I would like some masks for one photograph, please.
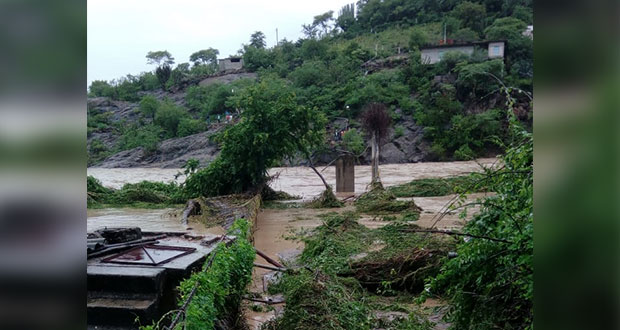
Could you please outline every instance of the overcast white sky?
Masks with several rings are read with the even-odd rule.
[[[355,0],[223,0],[217,1],[203,0],[88,0],[88,34],[87,53],[88,57],[87,76],[88,84],[94,80],[109,80],[121,77],[129,73],[134,74],[153,70],[153,66],[147,65],[145,56],[149,50],[168,50],[174,57],[176,63],[189,62],[189,55],[198,50],[210,47],[218,49],[222,58],[236,53],[243,43],[248,43],[250,35],[257,30],[265,32],[268,47],[274,46],[276,39],[276,28],[278,28],[279,39],[297,40],[301,35],[301,25],[312,22],[314,16],[333,9],[335,17],[342,6]]]

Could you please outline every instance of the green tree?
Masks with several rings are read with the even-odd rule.
[[[181,119],[178,125],[178,129],[177,136],[179,137],[183,137],[199,133],[205,131],[207,127],[203,120],[193,119],[186,117]]]
[[[409,45],[410,49],[418,49],[423,46],[427,45],[429,42],[427,35],[418,28],[414,28],[410,36],[409,41]]]
[[[328,34],[329,30],[331,27],[330,21],[331,23],[333,20],[333,11],[329,11],[320,15],[314,16],[314,19],[312,25],[320,28],[322,31],[321,37],[326,37]]]
[[[149,51],[146,56],[148,65],[149,64],[157,65],[156,71],[156,75],[162,89],[166,90],[166,84],[171,75],[172,69],[171,67],[174,63],[174,59],[170,53],[166,50],[163,51]]]
[[[172,70],[170,66],[166,64],[163,65],[156,68],[156,76],[159,82],[162,89],[166,91],[166,84],[170,78]]]
[[[243,58],[244,66],[250,71],[256,71],[262,68],[269,68],[273,67],[274,63],[274,59],[271,52],[268,50],[263,48],[259,48],[252,46],[245,46],[244,49]]]
[[[112,97],[114,94],[114,88],[107,81],[99,80],[93,80],[89,88],[89,96],[94,97]]]
[[[451,38],[457,40],[465,42],[470,42],[479,40],[479,36],[478,33],[469,28],[464,28],[458,30],[452,34],[451,33]]]
[[[458,75],[456,82],[457,91],[457,95],[461,100],[466,99],[478,99],[493,92],[498,90],[500,86],[496,79],[503,79],[504,71],[504,63],[502,59],[495,59],[478,63],[461,62],[456,65],[454,70]]]
[[[356,129],[353,128],[348,130],[343,134],[342,141],[344,146],[346,150],[356,155],[360,154],[364,151],[365,147],[363,138]]]
[[[490,26],[485,29],[485,35],[488,40],[507,40],[505,52],[507,70],[512,75],[521,78],[527,78],[530,82],[529,88],[531,88],[531,80],[533,76],[533,43],[530,38],[522,35],[526,27],[526,23],[518,19],[511,17],[504,17],[495,20]]]
[[[482,4],[466,1],[460,3],[452,10],[451,14],[462,22],[462,27],[469,28],[474,31],[478,33],[482,33],[484,26],[484,19],[486,16],[486,7]]]
[[[524,22],[527,24],[533,24],[533,12],[531,8],[526,7],[519,5],[513,9],[513,12],[511,16]]]
[[[150,95],[145,95],[140,102],[139,108],[141,112],[145,117],[150,118],[154,120],[155,116],[155,114],[159,106],[159,102],[154,96]]]
[[[179,86],[185,81],[190,74],[190,67],[189,63],[181,63],[173,70],[171,72],[169,80],[171,85]]]
[[[343,6],[339,12],[338,17],[336,21],[336,25],[346,33],[355,23],[355,9],[354,4],[348,4]]]
[[[296,86],[302,87],[319,86],[325,83],[328,77],[329,72],[327,72],[325,64],[321,61],[306,61],[294,71],[289,74],[289,78],[293,81]]]
[[[219,54],[219,50],[212,48],[202,50],[198,51],[190,55],[190,60],[196,65],[212,65],[217,64],[217,57]]]
[[[153,64],[159,66],[166,65],[170,66],[174,64],[174,59],[170,53],[166,50],[162,51],[149,51],[146,56],[148,65],[149,64]]]
[[[243,110],[240,121],[236,125],[230,126],[218,137],[221,147],[221,153],[208,167],[197,172],[186,181],[186,187],[189,197],[201,196],[211,196],[243,192],[253,188],[258,188],[266,182],[268,169],[288,157],[292,157],[299,152],[305,152],[324,143],[324,130],[325,118],[318,111],[298,105],[294,94],[286,82],[279,80],[267,80],[245,89],[236,106]]]
[[[528,25],[526,23],[516,18],[510,17],[497,18],[489,27],[484,30],[487,40],[516,40],[522,37],[522,33]]]
[[[317,35],[318,31],[316,25],[312,24],[303,24],[302,27],[302,32],[306,38],[307,39],[315,39]]]
[[[177,136],[178,128],[180,121],[188,116],[187,111],[183,108],[179,106],[168,100],[164,100],[160,105],[157,110],[155,114],[155,118],[154,122],[162,128],[165,132],[167,137],[171,138]]]
[[[259,31],[256,31],[251,35],[250,40],[250,46],[260,49],[264,49],[266,46],[266,42],[265,40],[266,38],[263,32]]]
[[[127,150],[139,147],[143,147],[146,152],[149,153],[154,152],[157,148],[158,144],[161,140],[162,131],[161,127],[154,125],[138,126],[132,125],[122,127],[121,131],[121,135],[117,146],[119,150]]]

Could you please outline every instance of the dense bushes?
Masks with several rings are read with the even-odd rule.
[[[147,153],[157,151],[157,147],[162,138],[163,132],[162,128],[160,126],[151,124],[150,125],[140,126],[135,124],[121,127],[121,134],[117,144],[118,150],[127,150],[139,147],[142,147]]]
[[[138,92],[143,91],[152,91],[159,87],[157,77],[151,72],[139,74],[138,76],[128,75],[117,80],[114,80],[110,83],[106,81],[96,80],[91,83],[88,95],[91,97],[108,97],[117,100],[136,102],[140,100]]]
[[[183,108],[175,104],[170,101],[164,101],[157,109],[155,115],[154,122],[162,128],[168,138],[175,137],[177,136],[178,129],[180,121],[188,116],[187,111]]]

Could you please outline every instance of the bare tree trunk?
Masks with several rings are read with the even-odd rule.
[[[372,133],[371,144],[371,160],[372,178],[371,183],[373,184],[375,183],[380,182],[378,164],[379,166],[379,147],[377,139],[376,134]]]
[[[331,189],[330,188],[330,187],[323,176],[315,167],[312,160],[312,156],[308,153],[306,153],[306,157],[310,168],[317,174],[322,181],[327,190]]]
[[[319,176],[323,183],[326,188],[326,189],[330,189],[330,187],[323,176],[322,175],[313,165],[310,165],[310,168]]]

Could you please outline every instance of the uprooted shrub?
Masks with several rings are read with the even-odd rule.
[[[442,196],[457,193],[461,190],[468,192],[482,192],[489,191],[489,188],[483,179],[483,174],[474,173],[469,175],[444,178],[427,178],[414,180],[408,183],[387,188],[391,192],[397,197],[421,197]]]
[[[308,207],[313,208],[336,208],[341,207],[345,204],[337,198],[334,193],[331,187],[328,187],[315,199],[308,203]]]
[[[395,195],[389,190],[384,189],[381,187],[375,187],[368,192],[360,196],[355,203],[357,211],[364,213],[380,215],[407,211],[409,214],[419,214],[421,210],[414,202],[413,200],[407,201],[401,201],[397,200]]]
[[[120,189],[115,189],[104,187],[99,180],[91,176],[87,176],[87,185],[88,207],[99,207],[104,205],[125,206],[142,206],[146,207],[161,206],[166,206],[184,203],[185,201],[181,188],[175,183],[168,183],[144,181],[133,184],[127,183]]]
[[[319,268],[328,273],[337,273],[345,270],[349,268],[349,260],[350,256],[363,252],[372,242],[372,235],[369,229],[357,222],[358,215],[351,212],[345,212],[341,215],[334,213],[329,213],[323,217],[323,224],[315,229],[314,233],[310,236],[302,238],[305,244],[305,248],[300,258],[302,262],[315,268]]]
[[[261,197],[263,201],[268,201],[289,200],[300,199],[300,197],[298,196],[292,195],[287,193],[283,191],[277,191],[273,189],[267,185],[264,185],[263,189],[261,191]]]
[[[349,270],[339,274],[343,276],[351,276],[357,279],[361,285],[370,290],[383,292],[404,291],[412,293],[420,293],[424,288],[424,280],[430,276],[436,276],[441,266],[441,258],[445,257],[455,247],[455,241],[452,237],[440,236],[435,234],[410,232],[411,228],[417,230],[418,226],[399,223],[394,223],[375,230],[375,239],[382,243],[383,248],[370,251],[366,257],[351,263]]]
[[[369,309],[362,299],[361,288],[350,281],[339,279],[328,275],[320,271],[312,272],[304,269],[294,275],[285,275],[281,281],[270,289],[276,292],[282,292],[286,300],[286,307],[282,316],[263,326],[263,329],[278,329],[282,330],[291,329],[370,329]]]
[[[316,228],[312,235],[304,238],[305,248],[299,260],[307,266],[294,272],[287,272],[279,283],[268,288],[271,293],[282,293],[286,301],[286,307],[282,316],[264,325],[262,329],[373,329],[378,328],[401,329],[430,329],[430,324],[412,312],[404,318],[395,318],[387,322],[374,314],[374,310],[390,311],[395,306],[378,303],[351,272],[352,256],[362,254],[370,248],[375,240],[381,240],[386,246],[377,255],[389,256],[399,251],[405,255],[406,246],[412,242],[400,236],[394,239],[386,236],[393,234],[379,229],[370,230],[357,222],[358,215],[352,212],[344,212],[343,214],[331,213],[324,215],[322,225]]]

